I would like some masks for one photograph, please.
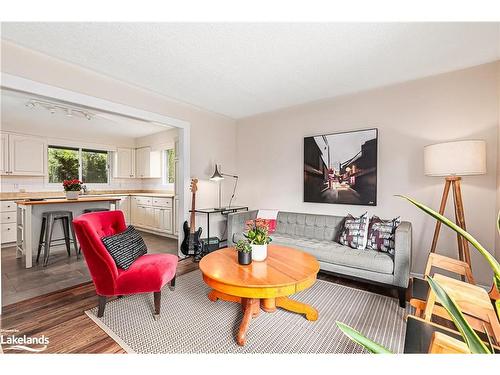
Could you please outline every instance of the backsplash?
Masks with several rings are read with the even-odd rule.
[[[60,187],[46,183],[45,178],[43,177],[21,176],[2,176],[0,179],[0,192],[20,192],[24,191],[29,192],[59,191],[63,191],[62,184]],[[114,189],[125,190],[129,189],[134,190],[146,188],[141,179],[114,179],[112,178],[109,184],[107,184],[100,186],[93,185],[89,186],[90,190],[112,190]]]

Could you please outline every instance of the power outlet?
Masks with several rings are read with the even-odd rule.
[[[14,184],[14,188],[15,190],[19,189],[19,184],[17,183]]]

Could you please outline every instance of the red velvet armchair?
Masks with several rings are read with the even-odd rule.
[[[160,314],[161,288],[170,282],[170,289],[175,288],[175,278],[178,259],[176,255],[166,254],[147,254],[140,257],[126,270],[118,268],[102,242],[100,238],[122,232],[127,228],[122,211],[109,211],[84,214],[73,220],[74,228],[99,298],[98,317],[103,317],[107,297],[154,292],[155,318]]]

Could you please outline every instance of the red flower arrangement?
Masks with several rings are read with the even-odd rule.
[[[64,180],[63,183],[63,187],[65,191],[80,191],[82,188],[82,181],[81,181],[77,179],[72,179],[74,180]]]
[[[269,220],[265,219],[258,219],[253,220],[249,220],[245,223],[247,231],[245,236],[250,244],[258,245],[262,245],[267,244],[271,242],[271,238],[269,236]]]

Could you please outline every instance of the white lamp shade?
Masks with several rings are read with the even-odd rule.
[[[455,175],[460,176],[486,174],[486,143],[482,140],[465,140],[463,141],[458,141],[442,143],[426,146],[424,149],[424,170],[426,175],[431,176],[448,176]]]

